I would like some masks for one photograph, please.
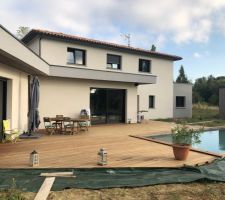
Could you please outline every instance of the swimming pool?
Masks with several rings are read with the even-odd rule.
[[[224,154],[225,152],[225,129],[221,130],[207,130],[200,134],[200,143],[192,145],[193,148],[205,151],[207,151],[219,154]],[[160,134],[162,135],[157,135],[147,136],[147,138],[154,139],[169,143],[172,143],[172,135],[170,134]]]

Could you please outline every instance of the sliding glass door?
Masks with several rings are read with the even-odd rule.
[[[0,78],[0,140],[2,139],[3,133],[2,135],[3,129],[3,125],[2,127],[3,123],[2,122],[5,118],[6,120],[6,100],[7,84],[6,80]]]
[[[106,107],[107,109],[106,101],[107,103],[106,90],[102,89],[92,88],[90,94],[90,105],[92,121],[92,124],[101,124],[106,123],[107,112]]]
[[[90,104],[92,119],[92,124],[117,123],[124,123],[125,121],[125,90],[119,89],[91,88],[90,93]]]

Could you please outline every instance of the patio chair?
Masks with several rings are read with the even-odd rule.
[[[81,130],[87,130],[88,132],[88,128],[90,125],[90,117],[89,113],[90,113],[88,110],[84,109],[82,109],[80,113],[80,119],[86,119],[86,121],[84,122],[79,122],[79,126]]]
[[[55,125],[52,123],[50,118],[48,117],[44,117],[43,119],[46,132],[50,134],[51,135],[55,133]]]
[[[64,118],[63,120],[64,116],[62,115],[56,115],[56,121],[52,124],[55,125],[55,128],[58,133],[61,133],[62,132],[63,122]]]
[[[19,137],[21,134],[18,129],[11,129],[10,122],[9,118],[8,120],[3,120],[3,141],[15,143],[19,140]]]
[[[69,133],[71,135],[75,133],[76,132],[75,129],[76,128],[74,123],[73,123],[69,117],[64,117],[63,120],[63,128],[64,126],[63,131],[64,135],[65,134]]]

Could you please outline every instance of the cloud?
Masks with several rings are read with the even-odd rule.
[[[200,58],[201,56],[201,54],[197,52],[196,52],[192,55],[196,58]]]
[[[177,44],[192,43],[190,42],[201,43],[207,43],[213,31],[218,31],[225,34],[225,0],[219,0],[212,1],[202,0],[158,0],[157,2],[154,0],[98,0],[66,0],[62,1],[56,0],[22,0],[18,1],[14,0],[1,0],[0,15],[0,22],[14,33],[19,26],[27,26],[35,28],[40,28],[49,29],[55,31],[63,32],[112,41],[126,44],[120,36],[121,33],[131,33],[132,40],[131,41],[132,45],[143,47],[150,48],[151,44],[156,44],[160,49],[164,46],[166,42],[171,42]]]

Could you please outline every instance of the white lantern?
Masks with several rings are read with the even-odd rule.
[[[107,165],[107,153],[105,149],[103,148],[101,148],[98,153],[98,165],[103,165],[101,166],[106,165]]]
[[[34,149],[34,151],[30,153],[30,166],[34,167],[39,166],[39,155]]]

